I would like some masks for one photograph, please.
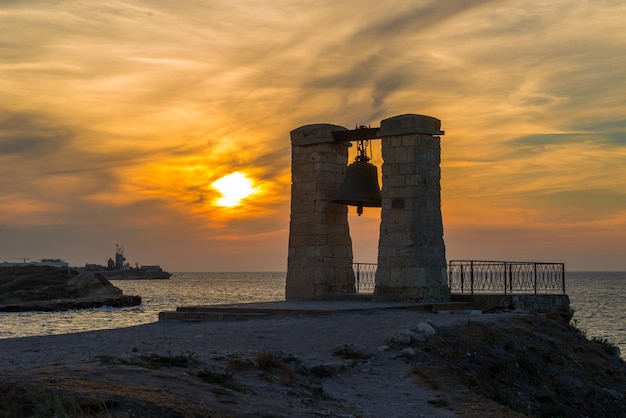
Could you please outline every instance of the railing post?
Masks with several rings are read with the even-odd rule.
[[[474,285],[474,274],[473,261],[474,260],[470,261],[470,283],[471,295],[473,295]]]
[[[360,263],[355,263],[356,269],[356,290],[358,294],[360,290]]]
[[[537,293],[537,263],[534,263],[534,290],[535,296]]]
[[[509,278],[509,290],[512,295],[513,290],[512,279],[513,279],[512,270],[512,263],[510,263],[508,264]]]
[[[504,283],[504,293],[506,296],[506,260],[503,265],[502,263],[502,280]]]
[[[562,291],[564,295],[566,294],[565,283],[565,278],[564,263],[561,263],[560,267],[561,267],[562,285]]]

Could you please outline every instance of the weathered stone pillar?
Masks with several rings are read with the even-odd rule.
[[[286,290],[286,299],[315,299],[331,293],[355,292],[354,281],[352,243],[349,232],[346,206],[330,202],[343,181],[346,170],[348,155],[348,149],[345,143],[335,143],[332,132],[347,129],[339,126],[327,124],[314,124],[300,127],[291,132],[292,158],[291,212]]]
[[[445,251],[441,210],[440,183],[440,136],[444,134],[440,129],[440,120],[431,117],[409,114],[382,120],[379,132],[381,138],[383,163],[382,170],[382,208],[375,296],[382,299],[433,301],[448,300],[450,292],[447,283]]]

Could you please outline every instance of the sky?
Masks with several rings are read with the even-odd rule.
[[[491,1],[447,0],[338,1],[334,0],[211,1],[135,0],[88,1],[0,0],[0,262],[59,257],[74,265],[106,262],[120,243],[130,263],[159,264],[169,271],[286,271],[290,198],[290,131],[306,124],[330,123],[350,128],[360,125],[379,126],[382,119],[408,113],[428,115],[442,120],[442,208],[447,259],[564,262],[567,270],[626,270],[626,4],[621,0],[545,0]],[[360,218],[351,209],[349,220],[356,262],[376,262],[380,210],[367,208]]]

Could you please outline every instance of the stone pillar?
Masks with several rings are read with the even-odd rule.
[[[408,114],[382,120],[379,132],[381,138],[383,163],[382,170],[382,206],[375,293],[376,298],[395,300],[440,301],[449,299],[450,292],[447,283],[447,279],[440,192],[440,136],[444,134],[440,129],[440,120],[427,116]]]
[[[354,275],[352,267],[353,257],[347,214],[347,206],[330,202],[343,181],[346,170],[349,149],[345,143],[335,143],[332,132],[348,129],[339,126],[327,124],[314,124],[301,127],[291,131],[292,159],[291,211],[286,289],[286,299],[316,299],[332,293],[355,293]]]

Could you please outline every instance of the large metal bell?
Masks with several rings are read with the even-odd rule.
[[[357,207],[357,213],[360,217],[363,211],[363,207],[382,207],[382,201],[381,191],[378,182],[377,167],[363,160],[358,160],[347,167],[346,175],[343,183],[333,199],[331,201],[335,203],[339,203]]]

